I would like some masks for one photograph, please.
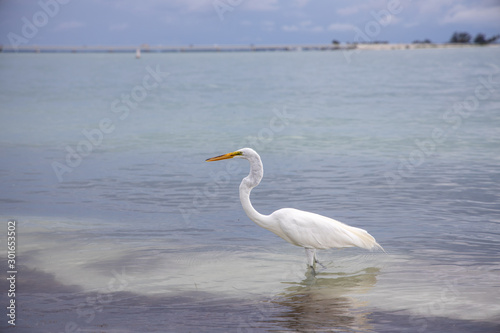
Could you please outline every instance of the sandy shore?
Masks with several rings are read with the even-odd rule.
[[[24,45],[15,47],[7,45],[0,46],[0,52],[24,52],[45,53],[66,52],[70,53],[85,52],[105,52],[109,53],[122,52],[134,52],[138,54],[146,52],[247,52],[280,51],[321,51],[352,50],[356,49],[363,50],[395,50],[416,49],[439,48],[489,47],[498,47],[500,44],[481,45],[471,44],[426,44],[422,43],[412,44],[398,43],[400,44],[391,44],[318,44],[274,45],[198,45],[176,46],[152,46],[144,44],[139,46],[71,46],[37,45]]]
[[[415,49],[450,48],[456,48],[479,47],[499,47],[500,44],[481,45],[471,44],[456,44],[446,43],[442,44],[424,43],[414,43],[410,44],[400,43],[398,44],[357,44],[355,48],[362,50],[392,50]]]

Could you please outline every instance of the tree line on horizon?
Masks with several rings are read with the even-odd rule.
[[[500,39],[500,34],[491,37],[487,39],[484,33],[478,33],[472,41],[472,36],[466,32],[454,32],[448,43],[461,44],[466,44],[471,43],[471,41],[475,44],[481,45],[485,45],[493,43]],[[424,40],[416,40],[412,42],[415,44],[432,44],[432,42],[429,38]],[[388,41],[373,41],[371,42],[364,42],[367,44],[388,44]],[[333,40],[331,44],[337,45],[341,43],[337,40]],[[348,41],[347,44],[351,44]]]
[[[496,42],[500,37],[500,35],[495,35],[487,39],[484,33],[478,33],[472,41],[472,36],[466,32],[454,32],[452,36],[449,41],[449,43],[460,44],[466,44],[471,43],[471,40],[474,44],[485,45],[490,44]],[[421,43],[425,44],[429,44],[433,43],[428,39],[422,41],[418,40],[412,42],[417,44]]]
[[[461,43],[466,44],[471,42],[472,38],[472,37],[469,33],[465,32],[455,32],[450,39],[449,43]],[[473,42],[475,44],[485,45],[488,44],[493,43],[498,39],[500,38],[500,35],[496,35],[489,38],[486,38],[485,34],[481,33],[478,33],[474,39]]]

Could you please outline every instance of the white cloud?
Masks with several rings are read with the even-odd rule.
[[[337,9],[336,13],[342,16],[350,16],[359,12],[362,9],[358,6],[350,6],[352,7],[348,7]]]
[[[406,28],[411,28],[416,27],[420,25],[420,23],[416,21],[410,21],[412,22],[407,22],[402,25]]]
[[[308,32],[317,33],[325,31],[323,27],[318,25],[314,25],[312,21],[308,20],[307,21],[303,21],[301,22],[297,25],[286,25],[282,26],[282,30],[286,32],[297,32],[299,31],[304,32]]]
[[[400,23],[404,23],[405,22],[402,17],[397,16],[395,15],[391,15],[390,18],[385,19],[383,22],[388,24],[389,25],[396,25]],[[382,21],[379,21],[380,24]],[[388,19],[388,23],[387,21]]]
[[[283,27],[282,25],[282,30],[286,32],[296,32],[300,30],[298,26],[294,25],[284,25]]]
[[[456,5],[449,9],[446,13],[444,17],[440,22],[444,24],[455,23],[471,23],[498,22],[500,15],[500,5],[489,7],[483,7],[469,8],[464,5]]]
[[[294,3],[295,6],[301,8],[306,6],[310,1],[311,0],[295,0]]]
[[[364,1],[358,4],[357,4],[347,7],[337,9],[336,13],[342,16],[349,16],[362,12],[368,12],[371,10],[384,9],[388,6],[387,5],[386,1],[382,0],[371,0],[367,1]]]
[[[179,6],[180,7],[184,7],[185,10],[189,12],[203,12],[209,10],[213,10],[213,4],[212,6],[213,1],[203,0],[195,0],[181,1],[177,0],[173,2]]]
[[[148,14],[160,11],[171,11],[187,13],[202,13],[213,12],[218,5],[231,8],[235,10],[262,11],[274,11],[280,9],[279,4],[279,0],[149,0],[145,1],[129,0],[93,0],[99,3],[109,5],[117,9],[135,13]],[[306,2],[305,0],[297,0],[299,3]]]
[[[351,31],[356,28],[355,27],[355,26],[351,24],[339,23],[334,23],[330,25],[329,25],[327,29],[329,31]]]
[[[418,9],[420,13],[430,15],[438,15],[440,14],[443,7],[448,7],[453,4],[454,1],[456,2],[456,0],[420,0],[420,1],[414,3],[415,5]]]
[[[264,21],[260,23],[263,30],[266,31],[274,31],[275,29],[275,22],[271,21]]]
[[[121,23],[119,24],[112,24],[109,26],[109,30],[112,31],[122,31],[128,28],[129,25],[126,23]]]
[[[83,27],[87,25],[83,22],[79,21],[65,21],[67,22],[62,22],[55,27],[54,30],[55,31],[59,31],[70,30]]]
[[[274,11],[279,9],[278,4],[278,0],[241,0],[241,5],[237,5],[235,6],[236,8],[240,7],[243,9],[251,11]],[[234,2],[238,3],[238,0]]]
[[[176,12],[205,12],[214,10],[214,6],[213,3],[217,0],[171,0],[167,1],[163,0],[149,0],[145,1],[129,0],[93,0],[104,4],[109,5],[117,9],[129,12],[136,14],[149,15],[159,12],[173,11]],[[218,0],[225,4],[226,4],[227,0]]]
[[[312,28],[308,29],[309,32],[318,33],[323,32],[324,30],[324,28],[320,26],[313,26],[315,27],[310,27]]]

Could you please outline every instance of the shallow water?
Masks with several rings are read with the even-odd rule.
[[[500,326],[499,265],[499,202],[500,48],[473,48],[456,50],[368,51],[353,55],[349,65],[341,52],[146,54],[140,61],[127,54],[0,54],[1,87],[0,140],[1,219],[17,219],[17,331],[189,332],[334,331],[363,332],[497,332]],[[265,174],[262,183],[251,193],[255,208],[265,214],[287,206],[319,213],[368,230],[388,253],[348,249],[321,251],[317,276],[307,273],[304,252],[252,223],[243,212],[238,198],[238,184],[248,171],[246,161],[203,162],[207,158],[246,146],[255,148],[263,159]],[[0,304],[8,304],[7,293],[1,293]],[[0,239],[6,241],[6,227]]]

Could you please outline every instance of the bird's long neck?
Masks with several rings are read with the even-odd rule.
[[[269,230],[273,229],[273,225],[271,225],[268,216],[261,214],[255,210],[251,203],[250,198],[250,194],[252,189],[258,185],[263,177],[263,166],[261,161],[258,156],[250,160],[250,172],[248,176],[243,179],[241,183],[239,188],[240,200],[244,210],[248,217],[258,225],[264,228]]]

